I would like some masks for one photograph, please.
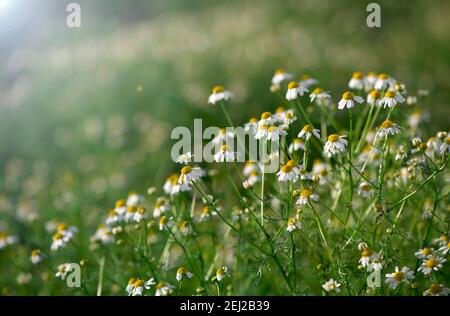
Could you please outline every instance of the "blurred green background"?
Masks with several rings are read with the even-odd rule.
[[[65,219],[69,213],[74,216],[73,223],[93,232],[100,216],[115,200],[133,189],[143,192],[152,184],[158,187],[175,166],[170,160],[170,130],[177,125],[193,126],[193,118],[203,118],[207,124],[222,126],[224,122],[218,108],[207,105],[207,97],[213,84],[223,84],[236,94],[229,108],[235,122],[241,123],[265,110],[274,110],[278,99],[269,92],[270,80],[275,68],[284,68],[299,75],[306,73],[313,75],[336,99],[344,89],[353,71],[387,72],[407,85],[412,94],[419,89],[429,89],[430,132],[449,128],[447,107],[450,94],[450,1],[378,1],[382,9],[382,28],[372,30],[366,26],[366,6],[370,1],[332,1],[298,0],[268,1],[234,0],[221,1],[201,0],[80,0],[82,24],[80,29],[66,28],[66,5],[72,1],[28,0],[0,0],[4,2],[0,10],[0,228],[8,227],[11,217],[19,224],[37,219]]]

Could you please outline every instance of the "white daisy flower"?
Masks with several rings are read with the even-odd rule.
[[[305,74],[301,76],[299,80],[299,84],[305,87],[305,88],[309,88],[310,86],[318,83],[318,80],[315,79],[306,74]]]
[[[362,182],[361,182],[358,188],[358,195],[362,196],[364,198],[370,198],[373,196],[374,192],[374,191],[371,185],[368,183],[364,181]]]
[[[371,249],[367,247],[368,248],[362,248],[361,258],[359,259],[359,263],[364,267],[368,267],[374,255],[374,253]]]
[[[122,221],[122,216],[117,213],[114,209],[113,209],[109,211],[106,220],[106,224],[108,225],[112,225],[114,224]]]
[[[296,162],[292,160],[289,160],[286,164],[281,167],[280,170],[277,174],[278,178],[278,181],[283,182],[289,181],[293,182],[297,181],[299,175],[298,174],[298,167]]]
[[[291,154],[296,151],[303,150],[303,151],[307,149],[306,148],[305,144],[302,139],[298,138],[294,138],[292,142],[289,146],[288,150],[290,154]]]
[[[135,206],[129,206],[126,213],[124,216],[124,220],[127,222],[133,221],[135,214],[137,210],[137,207]]]
[[[304,139],[307,141],[313,136],[317,137],[315,138],[320,138],[320,135],[319,130],[314,128],[314,126],[308,124],[304,126],[298,135],[299,138]]]
[[[355,106],[355,102],[360,103],[360,104],[364,102],[364,100],[362,97],[358,96],[353,93],[349,91],[347,91],[342,95],[342,99],[339,101],[338,105],[338,109],[341,110],[347,108],[349,109],[354,107]]]
[[[249,118],[251,119],[246,123],[245,122],[244,128],[245,132],[246,132],[253,136],[256,132],[258,127],[258,119],[254,117],[253,118]]]
[[[217,162],[230,162],[234,161],[237,157],[238,153],[237,152],[233,152],[229,150],[229,146],[225,144],[226,145],[222,145],[220,149],[214,156],[214,161]]]
[[[175,173],[168,177],[165,182],[163,186],[163,189],[166,194],[173,195],[177,194],[180,192],[190,191],[191,187],[187,183],[180,185],[178,182],[180,175]]]
[[[408,267],[404,266],[401,270],[396,265],[394,273],[386,274],[386,278],[385,282],[388,286],[388,287],[392,289],[396,289],[400,283],[410,284],[410,280],[411,282],[415,277],[413,271],[411,271]]]
[[[185,268],[184,267],[180,267],[177,271],[176,274],[176,278],[179,282],[185,277],[189,278],[189,279],[193,277],[193,274]]]
[[[249,174],[247,179],[243,182],[243,187],[248,189],[249,188],[253,187],[255,184],[260,182],[260,176],[258,172],[259,171],[255,171],[257,170],[253,171]]]
[[[64,237],[64,235],[58,232],[54,234],[52,238],[51,250],[55,251],[59,249],[60,248],[65,246],[67,242]]]
[[[310,101],[311,103],[315,101],[320,104],[327,104],[328,102],[331,98],[331,96],[321,88],[317,88],[313,90],[313,92],[309,95],[310,97]]]
[[[72,268],[72,264],[70,263],[63,263],[65,264],[58,265],[56,275],[55,273],[55,277],[60,278],[63,280],[65,280],[66,277],[69,272],[71,272]]]
[[[446,153],[450,153],[450,137],[447,137],[443,143],[441,145],[439,149],[441,155],[444,155]]]
[[[167,228],[168,229],[174,225],[172,218],[170,218],[166,216],[161,216],[159,222],[159,230],[161,231],[165,229],[163,228]]]
[[[324,155],[330,158],[334,155],[344,152],[346,150],[347,142],[347,141],[343,138],[347,136],[343,135],[341,136],[337,134],[332,134],[328,136],[328,139],[324,146]]]
[[[136,282],[136,278],[130,278],[127,284],[125,291],[128,295],[131,295],[134,289],[134,283]]]
[[[299,83],[300,82],[292,81],[288,84],[288,89],[286,94],[286,98],[289,102],[290,101],[297,99],[299,96],[303,96],[308,90],[304,85]]]
[[[312,174],[305,169],[304,166],[300,166],[297,172],[300,178],[300,180],[312,180]]]
[[[125,214],[127,210],[126,200],[122,199],[118,200],[115,203],[114,211],[118,214],[121,215]]]
[[[189,222],[189,221],[184,220],[186,221],[181,221],[178,226],[178,228],[182,235],[186,236],[190,234],[192,230],[191,226]]]
[[[224,266],[220,268],[216,271],[215,279],[220,282],[221,281],[226,277],[229,277],[230,275],[230,274],[227,267],[225,266]]]
[[[308,205],[313,202],[318,202],[318,196],[315,194],[309,189],[305,189],[300,192],[299,197],[296,202],[296,204],[301,205],[301,206]]]
[[[435,244],[439,246],[443,246],[447,244],[448,240],[449,240],[447,235],[443,234],[440,234],[442,235],[438,238],[436,238],[433,240],[433,244]]]
[[[146,212],[145,208],[143,207],[139,207],[135,213],[134,217],[134,221],[137,223],[139,223],[144,220],[145,220],[146,216],[145,212]]]
[[[289,127],[289,125],[296,121],[297,119],[297,118],[293,111],[291,110],[287,111],[286,110],[285,116],[284,114],[281,124],[282,122],[282,126]]]
[[[403,103],[405,100],[403,96],[402,95],[390,90],[384,94],[384,96],[380,102],[380,106],[381,104],[384,108],[388,107],[391,108],[395,107],[397,103]]]
[[[444,285],[442,284],[432,283],[430,286],[430,288],[426,290],[423,294],[425,296],[448,296],[450,291],[448,288],[444,287]]]
[[[144,199],[144,197],[136,192],[132,191],[133,192],[129,192],[126,202],[126,206],[137,206],[141,205]]]
[[[283,69],[277,69],[274,74],[272,78],[272,82],[271,91],[275,91],[279,89],[281,83],[287,80],[289,80],[293,78],[293,76],[292,74],[287,72]]]
[[[112,229],[102,224],[100,224],[97,229],[94,235],[92,236],[91,241],[94,242],[98,241],[104,244],[110,244],[114,242],[115,240],[114,234]],[[117,230],[120,226],[113,228]]]
[[[450,251],[450,242],[447,243],[447,244],[438,249],[438,251],[440,251],[442,255],[443,256],[447,255]]]
[[[197,167],[186,166],[181,169],[180,176],[178,180],[178,184],[189,184],[193,181],[195,181],[199,179],[204,176],[204,173],[202,169],[198,167]]]
[[[158,197],[156,200],[155,205],[153,211],[153,217],[157,218],[158,217],[163,213],[164,213],[170,210],[170,205],[168,200],[164,197]]]
[[[342,285],[333,279],[330,279],[322,285],[322,288],[327,292],[334,292],[338,293],[341,291],[339,287]]]
[[[156,284],[156,289],[155,296],[165,296],[170,295],[174,288],[174,286],[164,282],[158,282],[160,283]]]
[[[134,296],[141,296],[142,294],[144,289],[145,283],[144,281],[140,279],[136,279],[133,285],[133,289],[132,290],[130,294],[129,292],[129,295]]]
[[[375,82],[377,81],[377,74],[373,72],[369,72],[365,78],[364,79],[364,88],[367,93],[373,89],[374,89]]]
[[[222,86],[216,86],[212,88],[212,93],[208,98],[208,103],[213,105],[221,101],[228,101],[231,97],[231,93]]]
[[[182,164],[186,164],[186,165],[193,161],[192,160],[192,159],[194,156],[191,152],[187,152],[187,153],[181,155],[177,158],[176,163]]]
[[[200,222],[202,222],[208,219],[212,216],[213,216],[217,215],[216,211],[208,206],[205,206],[202,211],[202,214],[200,216]]]
[[[13,236],[10,236],[5,233],[1,231],[0,232],[0,250],[8,246],[16,243],[17,241],[17,237]]]
[[[381,99],[381,95],[380,91],[376,90],[371,90],[367,95],[367,100],[366,100],[369,105],[376,106],[380,106]]]
[[[251,161],[246,161],[244,165],[243,171],[243,175],[245,176],[249,176],[252,172],[257,171],[258,171],[258,168],[255,162]]]
[[[262,125],[259,125],[256,133],[254,137],[256,138],[254,139],[266,139],[268,134],[268,125],[264,124],[260,124]]]
[[[267,140],[270,141],[275,142],[280,140],[281,136],[287,135],[287,132],[284,130],[276,126],[270,126],[268,129],[267,136]]]
[[[383,267],[382,261],[382,257],[380,253],[374,253],[371,258],[371,260],[370,264],[373,270],[376,271],[381,271]]]
[[[364,77],[362,73],[360,72],[354,72],[348,84],[348,86],[350,89],[361,90],[364,88]]]
[[[31,253],[31,261],[34,265],[39,263],[43,261],[44,258],[44,254],[42,253],[40,249],[33,249]]]
[[[393,86],[394,82],[396,81],[389,76],[389,75],[383,73],[379,75],[375,83],[373,88],[377,90],[386,90],[392,86]]]
[[[216,136],[213,138],[212,143],[216,145],[220,145],[228,143],[233,141],[235,136],[235,135],[232,131],[228,130],[225,128],[221,128]]]
[[[436,255],[438,254],[432,254],[427,257],[427,258],[423,260],[422,264],[419,268],[418,271],[423,273],[425,275],[429,275],[432,271],[437,271],[443,267],[443,265],[446,261],[447,260],[443,258]]]
[[[287,223],[286,227],[286,231],[290,233],[297,229],[300,229],[301,227],[301,222],[295,217],[289,217]]]
[[[258,126],[265,125],[272,125],[276,123],[277,121],[277,117],[270,112],[267,111],[262,113],[259,121],[258,122]]]
[[[380,126],[378,133],[380,137],[385,137],[383,136],[389,135],[393,136],[399,133],[400,131],[400,129],[398,125],[390,120],[385,120]]]

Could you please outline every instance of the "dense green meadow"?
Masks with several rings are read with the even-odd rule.
[[[429,1],[382,1],[382,28],[373,29],[366,27],[366,1],[257,1],[245,0],[215,1],[120,1],[80,0],[83,27],[74,30],[65,27],[65,1],[44,1],[42,6],[30,0],[26,20],[9,30],[0,31],[0,295],[422,295],[446,295],[450,286],[449,251],[449,137],[448,105],[450,98],[450,3]],[[194,118],[202,118],[204,127],[243,126],[255,117],[253,128],[280,132],[283,146],[272,158],[280,160],[279,173],[264,173],[264,164],[225,162],[180,164],[171,160],[171,130],[182,125],[192,130]],[[81,286],[67,287],[67,263],[78,263],[81,268]],[[230,91],[233,97],[208,105],[208,96]],[[309,91],[287,101],[288,90],[305,87]],[[374,270],[381,278],[380,286],[370,286],[366,280]],[[293,74],[271,89],[271,81],[275,74]],[[319,132],[318,137],[298,134],[312,124]],[[340,99],[354,101],[354,108],[339,109]],[[345,147],[341,150],[323,150],[338,143]],[[202,168],[202,176],[192,174],[196,167]]]

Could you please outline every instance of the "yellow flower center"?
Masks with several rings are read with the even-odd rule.
[[[228,150],[228,145],[225,144],[221,146],[220,150],[223,152],[227,152]]]
[[[288,173],[292,171],[293,167],[294,166],[289,165],[285,165],[281,167],[281,171],[284,173]]]
[[[309,75],[305,74],[301,76],[300,79],[302,81],[309,80],[311,77]]]
[[[125,206],[126,202],[124,199],[122,199],[117,201],[116,200],[115,207],[117,207],[117,208]]]
[[[136,207],[135,206],[131,206],[127,208],[127,213],[134,213],[136,211]],[[156,205],[158,208],[158,201]]]
[[[441,235],[440,238],[441,241],[447,241],[448,239],[449,238],[445,235]]]
[[[283,113],[285,110],[285,108],[283,107],[279,107],[276,109],[276,113]]]
[[[322,93],[323,91],[323,89],[319,88],[317,88],[313,90],[313,93],[317,95]]]
[[[296,223],[296,219],[294,217],[290,217],[289,216],[287,225],[290,226],[294,226]]]
[[[303,198],[308,198],[312,195],[312,191],[308,189],[304,189],[300,194],[300,197]]]
[[[156,285],[156,289],[160,289],[165,287],[167,285],[163,282],[160,282]]]
[[[63,235],[60,233],[56,233],[55,235],[54,233],[53,240],[57,241],[55,240],[59,240],[63,238]]]
[[[370,92],[370,96],[374,99],[375,99],[375,100],[380,98],[380,96],[381,96],[379,91],[377,90],[373,90]]]
[[[169,220],[166,216],[162,216],[160,219],[159,223],[161,224],[159,225],[166,225],[169,221]]]
[[[223,86],[217,85],[219,86],[214,86],[212,90],[212,93],[216,94],[219,93],[224,92],[224,90],[225,90]]]
[[[39,256],[41,252],[39,249],[34,249],[32,252],[32,256]]]
[[[68,229],[68,225],[66,224],[59,224],[57,227],[57,231],[59,232],[64,231]]]
[[[365,249],[362,253],[362,257],[368,257],[372,256],[373,252],[373,251],[369,249]]]
[[[360,186],[361,190],[368,192],[372,189],[371,188],[369,184],[365,183]]]
[[[277,130],[278,128],[275,126],[270,126],[268,129],[269,132],[273,132]]]
[[[131,278],[128,282],[128,285],[134,284],[136,280],[135,278]]]
[[[253,124],[258,122],[258,119],[254,117],[253,117],[251,118],[250,118],[249,122],[247,122]]]
[[[297,162],[293,160],[289,160],[286,165],[288,165],[292,167],[293,167],[297,166]]]
[[[363,78],[363,74],[360,72],[354,72],[352,76],[352,78],[357,79],[361,79]]]
[[[391,128],[394,126],[393,122],[389,120],[385,120],[381,125],[382,126],[380,127],[384,129]]]
[[[270,112],[263,112],[261,116],[261,119],[267,119],[271,117],[272,115],[272,113]]]
[[[144,281],[140,279],[137,279],[134,284],[133,284],[135,288],[142,287],[144,285]]]
[[[352,92],[348,91],[346,92],[342,95],[342,98],[345,100],[352,100],[354,98],[354,94]]]
[[[314,128],[313,126],[308,124],[309,125],[305,125],[303,128],[303,131],[306,132],[311,132],[315,129]]]
[[[425,261],[425,264],[427,268],[433,268],[437,266],[438,265],[438,261],[434,258],[430,258]]]
[[[293,81],[288,84],[288,89],[292,89],[297,88],[299,87],[299,83],[295,81]]]
[[[388,79],[389,76],[387,74],[383,73],[379,75],[378,78],[382,80],[384,80]]]
[[[185,175],[191,173],[192,169],[192,167],[188,166],[186,166],[181,169],[181,173]]]
[[[429,292],[432,294],[437,294],[441,292],[442,290],[442,286],[441,288],[440,284],[434,283],[430,285]]]
[[[332,134],[328,136],[328,141],[334,143],[334,142],[338,142],[340,140],[340,136],[337,134]]]
[[[401,282],[404,278],[404,273],[400,271],[396,272],[394,272],[393,275],[393,277],[396,281]]]
[[[428,150],[427,149],[428,147],[426,143],[422,143],[419,145],[419,149],[422,151]]]
[[[430,255],[432,251],[431,250],[430,248],[426,248],[422,249],[421,253],[426,256]]]
[[[275,71],[275,75],[280,75],[285,73],[285,70],[280,68],[281,69],[276,69]]]
[[[187,269],[183,267],[181,267],[177,270],[177,274],[181,274],[183,275],[187,274]]]
[[[395,97],[395,93],[392,91],[388,91],[385,93],[385,97],[389,98],[393,98]]]

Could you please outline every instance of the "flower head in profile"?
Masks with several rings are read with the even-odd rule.
[[[313,85],[318,83],[318,80],[313,78],[309,75],[308,74],[304,74],[300,76],[299,80],[299,84],[307,88],[308,88]]]
[[[216,281],[221,282],[225,277],[229,277],[230,275],[228,268],[226,266],[222,266],[216,271],[215,280],[218,280]]]
[[[163,231],[166,227],[168,229],[173,226],[173,222],[172,218],[170,218],[166,216],[161,216],[159,222],[159,230]]]
[[[320,104],[327,104],[331,98],[331,96],[321,88],[315,88],[309,96],[310,96],[310,101],[311,103],[315,101]]]
[[[169,200],[166,197],[162,196],[163,197],[158,197],[156,200],[153,211],[153,217],[157,218],[158,217],[163,213],[167,212],[170,208]]]
[[[299,138],[304,139],[307,141],[313,136],[317,138],[320,138],[320,134],[318,129],[315,129],[313,125],[308,124],[306,125],[305,125],[299,133],[298,136]]]
[[[63,263],[65,264],[58,265],[56,275],[55,273],[55,277],[60,278],[64,281],[68,273],[70,273],[72,270],[72,264],[70,263]]]
[[[308,189],[305,189],[301,191],[300,190],[299,194],[296,204],[301,205],[301,206],[308,205],[313,202],[318,202],[318,195],[314,194],[312,190]]]
[[[360,72],[354,72],[352,75],[352,77],[349,82],[347,86],[351,89],[358,90],[362,90],[364,87],[365,82],[364,81],[364,77],[362,73]]]
[[[343,152],[346,150],[347,142],[344,137],[347,137],[344,135],[332,134],[328,136],[328,139],[324,146],[324,155],[330,158],[335,155]]]
[[[377,81],[377,74],[374,72],[370,72],[365,76],[364,81],[364,88],[366,92],[368,92],[374,89],[375,82]]]
[[[385,120],[380,126],[378,132],[378,133],[380,137],[389,136],[389,135],[393,136],[399,133],[400,131],[400,129],[398,125],[390,120]]]
[[[199,180],[202,176],[203,178],[204,173],[202,169],[198,167],[192,167],[188,165],[188,166],[183,167],[180,172],[180,176],[178,180],[178,184],[182,185],[185,184],[189,184],[193,181]]]
[[[228,101],[231,97],[231,93],[222,86],[218,85],[212,88],[212,92],[208,98],[208,103],[213,105],[219,102],[224,101]]]
[[[144,197],[136,192],[135,191],[131,191],[128,195],[126,201],[126,205],[127,207],[132,206],[140,206],[142,203],[144,199]]]
[[[233,141],[235,136],[234,132],[225,128],[221,128],[220,130],[219,128],[217,135],[213,138],[212,143],[216,145],[220,145],[228,143]]]
[[[294,152],[301,150],[306,150],[306,147],[304,141],[300,138],[294,138],[288,148],[289,153],[291,154]]]
[[[287,132],[281,128],[276,126],[269,126],[267,130],[267,140],[270,141],[275,142],[280,140],[281,138],[281,136],[283,136],[287,135]]]
[[[192,158],[195,156],[190,152],[186,152],[188,153],[182,154],[177,158],[176,162],[180,164],[184,164],[186,165],[193,161],[192,160]]]
[[[364,182],[361,182],[358,188],[358,195],[359,195],[364,198],[370,198],[373,196],[374,192],[374,191],[371,185],[367,182],[363,181]]]
[[[166,296],[172,293],[172,292],[175,287],[165,282],[158,282],[155,287],[156,289],[155,296]]]
[[[44,258],[44,255],[40,249],[33,249],[31,253],[31,260],[32,264],[37,264],[41,262]]]
[[[392,289],[396,289],[400,283],[410,284],[408,283],[415,278],[413,271],[411,271],[408,267],[404,266],[401,270],[396,265],[395,270],[395,271],[389,274],[386,274],[386,278],[385,282],[388,286],[388,287]]]
[[[391,90],[385,92],[384,97],[381,99],[380,104],[381,105],[385,108],[387,107],[391,108],[395,107],[398,103],[403,103],[405,100],[403,96],[402,95]]]
[[[277,174],[278,177],[278,181],[283,182],[289,181],[293,182],[297,181],[299,174],[299,169],[296,162],[293,160],[289,160],[286,164],[281,167],[279,172]]]
[[[184,278],[189,278],[189,279],[193,277],[193,275],[190,271],[183,267],[181,267],[177,270],[176,274],[176,278],[179,282]]]
[[[295,217],[291,217],[293,216],[289,217],[287,223],[286,227],[286,231],[290,233],[297,229],[301,228],[301,222]]]
[[[334,292],[338,293],[340,292],[340,288],[338,288],[342,285],[333,279],[330,279],[322,285],[322,288],[327,292]]]
[[[244,124],[244,128],[245,132],[247,132],[254,136],[255,132],[256,133],[258,126],[258,119],[255,117],[251,117],[248,122]]]
[[[281,83],[287,80],[289,80],[293,78],[293,75],[283,69],[276,69],[272,78],[272,82],[271,89],[272,92],[275,91],[279,90]]]
[[[450,137],[447,137],[442,143],[439,149],[441,155],[444,155],[446,153],[450,153]]]
[[[349,91],[347,91],[342,95],[342,99],[339,101],[338,105],[338,109],[341,110],[345,109],[346,108],[350,109],[354,107],[355,105],[355,103],[360,103],[360,104],[364,102],[364,100],[362,97],[358,96],[353,93]]]
[[[221,146],[219,151],[214,155],[214,161],[217,162],[231,162],[235,160],[239,154],[236,152],[231,151],[228,145],[225,144]]]
[[[450,292],[450,290],[443,285],[444,284],[432,283],[428,289],[422,294],[425,296],[448,296]]]
[[[373,88],[376,90],[386,90],[394,84],[395,80],[385,73],[380,73],[382,74],[379,74],[374,84]]]
[[[372,90],[367,94],[367,98],[366,100],[369,105],[376,106],[380,106],[381,99],[381,94],[379,90]]]
[[[303,96],[308,90],[304,85],[296,81],[291,81],[288,85],[288,89],[286,94],[286,98],[289,102],[290,101],[294,100],[301,96]]]
[[[8,246],[16,243],[17,241],[17,237],[8,235],[8,234],[2,231],[0,231],[0,250]]]

